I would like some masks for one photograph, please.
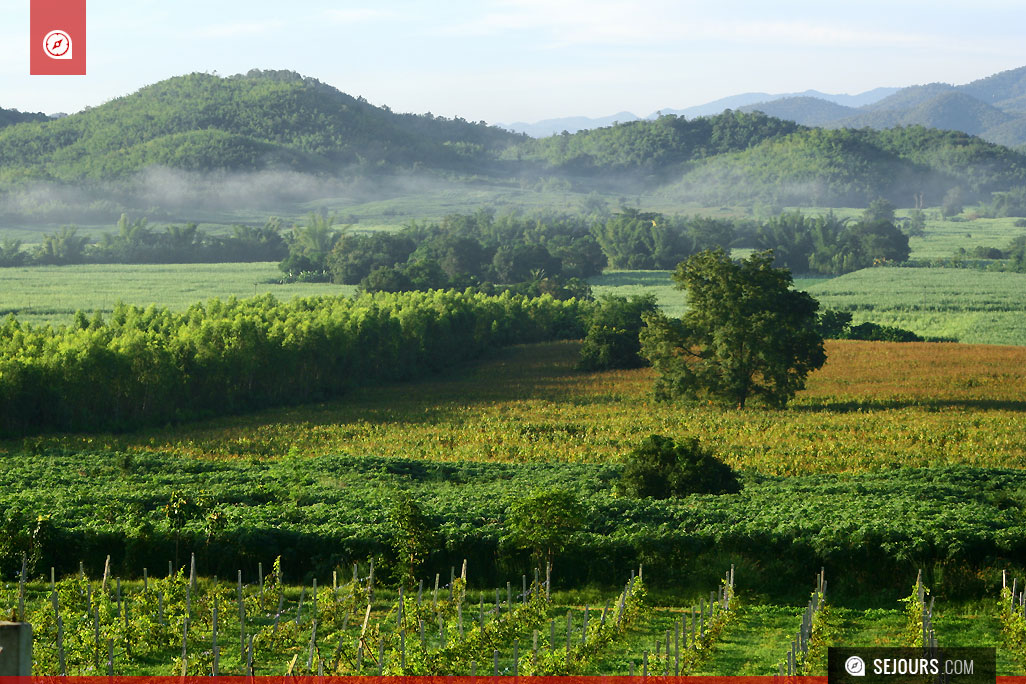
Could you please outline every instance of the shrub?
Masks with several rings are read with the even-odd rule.
[[[733,470],[727,465],[713,456],[712,452],[701,447],[697,438],[691,438],[679,443],[668,437],[652,434],[629,454],[621,479],[622,488],[629,496],[661,498],[678,497],[698,493],[711,494],[734,493],[740,491],[741,486]]]
[[[654,295],[646,295],[627,298],[611,296],[603,297],[592,318],[588,332],[581,349],[578,369],[591,371],[618,368],[635,368],[647,365],[648,361],[639,355],[640,349],[639,333],[644,324],[642,314],[656,311],[657,307]]]
[[[569,489],[553,488],[533,492],[512,502],[506,516],[506,532],[501,541],[508,547],[531,550],[537,568],[544,562],[551,564],[555,555],[563,551],[571,537],[583,527],[585,518],[585,509],[579,500]]]

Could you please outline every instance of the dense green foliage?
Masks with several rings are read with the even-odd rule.
[[[640,212],[634,209],[623,208],[621,212],[606,219],[604,223],[596,223],[593,231],[612,268],[639,269],[671,269],[689,256],[700,251],[717,247],[728,249],[734,237],[734,231],[730,222],[697,216],[693,218],[675,216],[670,218],[655,212]]]
[[[578,367],[583,370],[603,370],[617,368],[636,368],[647,364],[647,360],[640,356],[641,348],[639,334],[644,324],[643,315],[657,312],[657,304],[653,295],[627,297],[603,296],[594,311],[582,346]]]
[[[894,326],[880,325],[869,321],[856,325],[852,325],[852,316],[850,312],[831,310],[825,310],[819,316],[819,325],[820,333],[824,339],[843,339],[873,341],[904,342],[920,342],[925,341],[922,337],[911,331]]]
[[[118,306],[108,321],[80,315],[74,325],[57,328],[24,326],[11,317],[0,328],[0,432],[10,434],[55,430],[121,429],[145,423],[164,422],[338,395],[356,384],[408,378],[436,371],[500,345],[581,336],[589,307],[579,301],[560,302],[548,297],[533,299],[508,295],[498,297],[440,291],[424,294],[308,298],[281,304],[271,296],[194,305],[181,314],[162,309]]]
[[[710,450],[701,446],[697,438],[686,439],[679,442],[669,437],[658,435],[651,435],[625,457],[625,463],[620,482],[625,494],[636,497],[650,497],[660,499],[698,494],[717,494],[736,493],[741,490],[737,477],[730,467],[716,458]]]
[[[42,113],[38,113],[22,112],[16,109],[8,109],[0,108],[0,129],[12,125],[25,122],[44,121],[49,120],[50,117]]]
[[[686,295],[689,308],[680,320],[672,320],[661,314],[648,314],[641,335],[642,355],[649,359],[658,372],[656,395],[664,400],[683,396],[720,399],[743,409],[749,398],[757,398],[772,406],[782,406],[804,387],[807,374],[821,367],[826,359],[816,313],[818,302],[806,293],[793,290],[789,270],[772,267],[772,253],[754,253],[742,262],[735,262],[720,249],[700,253],[679,264],[673,278]]]
[[[395,291],[477,286],[487,283],[511,284],[550,279],[554,288],[567,280],[583,278],[600,273],[608,260],[591,233],[591,223],[585,216],[552,213],[525,215],[510,213],[497,216],[493,210],[481,210],[472,214],[451,214],[438,223],[412,223],[399,233],[345,234],[339,238],[325,259],[334,281],[346,284],[360,284],[365,291]]]
[[[726,112],[690,120],[672,115],[535,140],[477,122],[392,112],[290,71],[256,71],[226,78],[205,74],[192,74],[163,81],[94,108],[58,119],[17,123],[0,128],[0,188],[22,192],[5,210],[13,215],[66,216],[69,205],[91,215],[108,215],[120,207],[151,208],[154,201],[133,196],[143,188],[127,181],[153,165],[201,173],[287,169],[321,177],[378,178],[398,170],[458,173],[474,183],[557,189],[584,197],[593,189],[624,193],[656,191],[674,199],[710,204],[861,206],[882,195],[900,206],[911,206],[918,196],[935,207],[952,188],[961,188],[966,202],[990,202],[992,192],[1009,193],[1026,185],[1026,156],[966,134],[914,126],[880,131],[812,129],[759,113]],[[67,196],[58,194],[43,207],[28,190],[31,179],[83,185]],[[1006,200],[997,199],[995,211],[1014,211]]]
[[[302,226],[295,226],[287,237],[288,245],[288,254],[279,266],[289,281],[297,280],[315,282],[328,280],[328,258],[341,236],[341,232],[333,228],[338,217],[312,213],[307,216],[306,224]]]
[[[1026,186],[1018,186],[1003,192],[995,192],[991,201],[982,205],[983,214],[990,217],[1026,217]]]
[[[760,225],[754,238],[759,249],[773,249],[776,264],[800,273],[842,274],[885,263],[904,262],[909,255],[908,237],[893,224],[893,217],[877,217],[871,214],[856,222],[839,219],[832,213],[815,217],[796,212],[786,212]]]
[[[771,138],[749,149],[709,158],[685,173],[682,181],[663,190],[670,196],[720,204],[767,202],[779,205],[862,206],[881,196],[900,206],[911,206],[916,196],[923,196],[928,205],[939,205],[946,193],[954,187],[963,187],[967,199],[990,200],[991,193],[1026,184],[1026,155],[964,134],[912,127],[882,131],[805,129],[784,137]]]
[[[681,169],[686,162],[749,148],[765,140],[783,136],[801,129],[796,124],[768,117],[758,112],[749,114],[727,111],[720,115],[689,120],[672,115],[661,116],[652,121],[634,121],[606,127],[522,142],[515,150],[522,158],[543,160],[550,165],[569,172],[590,174],[610,172],[635,171],[661,174]]]
[[[447,167],[487,158],[490,150],[507,145],[519,138],[497,128],[458,119],[449,120],[427,116],[398,115],[291,71],[255,71],[226,78],[196,73],[166,80],[80,113],[54,120],[5,127],[0,133],[0,181],[41,178],[70,181],[86,179],[105,180],[120,178],[153,164],[191,170],[254,169],[283,166],[311,171],[326,171],[339,164],[359,164],[372,168],[379,163],[409,165],[418,162]]]
[[[552,488],[533,492],[512,502],[506,516],[506,533],[500,543],[514,549],[525,549],[531,551],[531,558],[536,567],[542,567],[543,563],[551,565],[557,553],[562,553],[567,546],[573,543],[573,535],[583,527],[585,510],[572,491],[562,488]]]
[[[1023,496],[1026,478],[1021,471],[964,467],[884,470],[876,473],[784,477],[742,476],[742,492],[729,496],[695,494],[684,499],[631,499],[612,495],[623,470],[621,465],[444,463],[415,460],[336,456],[282,460],[199,460],[174,453],[55,452],[11,454],[0,460],[0,520],[9,549],[0,559],[0,576],[9,580],[20,567],[22,550],[37,560],[29,569],[37,577],[54,565],[60,574],[77,573],[80,559],[91,574],[99,574],[109,553],[114,573],[136,576],[142,567],[161,568],[174,558],[175,535],[162,509],[176,492],[192,503],[182,531],[182,554],[195,552],[200,568],[222,577],[233,577],[239,567],[251,578],[260,560],[266,569],[277,554],[288,558],[291,581],[313,571],[322,578],[356,560],[387,556],[393,532],[388,520],[390,490],[402,485],[436,523],[439,536],[423,566],[421,576],[447,572],[466,558],[478,587],[504,584],[510,572],[531,572],[525,557],[504,571],[496,566],[509,505],[533,492],[572,484],[584,514],[582,528],[555,557],[555,576],[563,587],[589,582],[619,583],[623,568],[643,560],[646,580],[671,585],[735,561],[747,586],[790,596],[808,581],[807,570],[825,565],[835,596],[906,589],[905,579],[918,568],[963,568],[948,578],[954,591],[961,576],[975,588],[975,571],[1020,558],[1026,551]]]

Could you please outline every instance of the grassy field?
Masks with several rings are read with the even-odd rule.
[[[927,268],[873,268],[806,285],[807,291],[820,301],[822,307],[850,311],[856,323],[868,321],[910,329],[923,336],[947,338],[969,343],[1026,345],[1026,274],[959,269]]]
[[[596,298],[606,295],[612,295],[625,297],[648,294],[654,294],[659,306],[667,315],[679,317],[685,311],[684,293],[676,288],[670,276],[671,271],[649,271],[607,270],[601,275],[588,279]]]
[[[955,221],[945,220],[928,220],[923,236],[910,238],[911,259],[951,258],[959,248],[964,248],[968,251],[977,246],[1006,249],[1013,238],[1026,233],[1026,227],[1016,226],[1015,222],[1022,219],[1010,218],[974,218],[970,220]]]
[[[940,338],[968,343],[1008,345],[1026,345],[1026,299],[1021,295],[1026,289],[1026,274],[945,268],[871,268],[832,278],[797,277],[794,282],[795,289],[807,291],[818,300],[822,309],[837,309],[851,312],[855,324],[867,321],[909,329],[927,338]],[[656,295],[658,303],[669,316],[681,316],[685,307],[683,293],[675,288],[668,271],[609,271],[590,280],[596,296],[607,294],[625,296],[649,293]]]
[[[1026,290],[1026,274],[987,272],[965,269],[886,269],[867,269],[835,278],[797,278],[794,285],[819,299],[822,307],[852,311],[855,323],[868,321],[907,328],[925,336],[951,339],[971,343],[1026,345],[1026,301],[1019,295]],[[0,315],[14,314],[23,321],[34,323],[67,323],[77,310],[109,312],[118,301],[144,306],[155,304],[178,310],[211,297],[245,297],[268,292],[283,300],[294,297],[355,292],[352,286],[301,283],[281,285],[274,282],[281,276],[275,263],[251,263],[245,264],[123,265],[83,265],[0,269]],[[672,285],[668,271],[609,271],[590,280],[596,296],[653,293],[663,310],[674,317],[684,312],[684,295]]]
[[[269,292],[284,300],[299,296],[351,293],[355,291],[353,287],[321,283],[276,284],[281,275],[276,263],[231,263],[225,264],[141,265],[86,265],[0,268],[0,316],[13,314],[26,323],[69,323],[76,311],[109,313],[117,302],[142,306],[155,305],[183,310],[194,303],[211,298],[248,297]]]

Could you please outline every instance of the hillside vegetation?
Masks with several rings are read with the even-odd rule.
[[[936,100],[901,91],[866,110],[884,125],[905,125],[919,120],[901,113],[902,104],[938,113],[927,125],[968,130],[954,133],[916,125],[883,131],[815,129],[758,112],[731,111],[690,119],[671,115],[535,140],[478,122],[393,112],[291,71],[256,71],[229,77],[197,73],[165,80],[93,108],[61,118],[31,121],[32,116],[4,110],[0,135],[0,215],[79,223],[75,212],[95,218],[163,207],[202,206],[216,200],[225,208],[245,210],[279,195],[282,202],[324,201],[341,209],[357,195],[360,202],[416,195],[421,181],[457,183],[465,195],[485,189],[510,194],[561,192],[564,206],[570,195],[584,199],[590,192],[624,195],[654,193],[674,203],[766,203],[825,206],[862,206],[882,195],[900,206],[936,205],[956,187],[965,201],[990,201],[991,193],[1026,186],[1026,156],[968,134],[988,128],[1016,132],[1019,120],[966,92],[941,87]],[[813,97],[777,101],[779,115],[804,120],[794,113]],[[842,105],[813,103],[818,113],[807,123],[826,124]],[[296,174],[270,180],[245,175],[272,171]],[[390,175],[392,184],[376,185]],[[152,175],[167,168],[174,174]],[[962,111],[970,100],[975,110]]]
[[[459,120],[436,119],[430,116],[398,115],[294,72],[255,71],[227,78],[197,73],[165,80],[128,95],[68,117],[6,128],[0,134],[0,182],[29,178],[71,181],[117,179],[154,164],[193,170],[284,167],[309,171],[336,170],[340,165],[425,164],[444,167],[485,157],[488,151],[509,144],[516,136],[496,128]]]

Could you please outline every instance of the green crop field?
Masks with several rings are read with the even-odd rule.
[[[820,301],[822,307],[850,311],[855,323],[867,321],[906,328],[926,337],[947,338],[969,343],[1026,345],[1026,274],[959,269],[927,268],[876,268],[868,269],[807,285],[805,289]]]
[[[1026,233],[1026,227],[1014,225],[1022,219],[1010,218],[974,218],[970,220],[928,220],[923,236],[910,238],[911,259],[942,259],[951,258],[959,248],[964,248],[968,251],[977,246],[1000,248],[1007,248],[1012,239]]]
[[[321,595],[320,637],[312,638],[312,612],[301,613],[299,594],[316,579],[324,591],[354,563],[376,558],[381,588],[374,603],[369,651],[385,638],[386,663],[400,660],[388,508],[399,490],[415,497],[441,536],[421,576],[430,590],[434,574],[469,559],[471,589],[463,613],[465,636],[457,638],[456,615],[447,611],[446,645],[438,634],[437,611],[429,614],[425,656],[464,673],[460,652],[489,672],[493,662],[469,635],[482,601],[487,609],[532,571],[526,557],[502,543],[507,508],[519,495],[570,482],[588,511],[586,528],[556,560],[554,599],[529,615],[509,612],[517,622],[496,645],[501,672],[513,671],[513,639],[519,639],[522,673],[537,629],[542,651],[565,653],[566,613],[571,612],[574,672],[620,674],[674,670],[664,644],[684,618],[686,628],[726,567],[737,568],[737,603],[693,653],[682,651],[687,672],[706,674],[774,674],[783,663],[818,566],[827,565],[830,609],[821,615],[819,644],[908,644],[907,620],[897,600],[907,595],[921,566],[937,594],[934,623],[939,643],[998,646],[1001,673],[1019,673],[1020,652],[1006,645],[998,598],[1002,568],[1017,558],[1026,483],[1021,441],[1024,351],[1015,347],[830,342],[830,360],[786,412],[652,403],[650,370],[580,373],[572,368],[578,344],[562,342],[505,349],[449,377],[362,388],[337,401],[126,434],[38,437],[6,442],[0,455],[0,499],[8,524],[43,515],[40,552],[30,572],[37,578],[55,564],[62,588],[72,672],[105,672],[105,659],[93,664],[92,622],[75,577],[79,559],[87,568],[104,639],[115,640],[114,672],[177,673],[184,605],[168,599],[165,625],[155,618],[155,596],[141,589],[141,567],[162,578],[168,561],[194,551],[204,577],[195,600],[189,673],[209,668],[211,574],[232,578],[244,568],[248,623],[260,672],[283,673],[295,655],[294,672],[339,672],[375,672],[374,658],[355,665],[362,607],[346,604],[346,593]],[[700,437],[743,473],[743,493],[660,502],[626,499],[616,492],[620,457],[649,432]],[[602,648],[578,646],[586,605],[594,622],[630,572],[622,557],[645,556],[650,599]],[[33,582],[28,610],[44,635],[41,672],[59,671],[47,583]],[[223,672],[240,673],[234,579],[221,589]],[[267,573],[276,554],[283,555],[288,578],[283,613],[257,590],[257,561]],[[113,575],[123,577],[128,626],[122,629],[113,584],[101,591],[99,579],[108,553]],[[17,606],[16,562],[0,569],[0,612]],[[822,672],[822,652],[812,650],[804,672]],[[170,645],[142,648],[145,628]],[[411,627],[406,640],[412,658],[420,641]],[[176,528],[170,507],[174,501],[184,517]],[[274,632],[275,615],[283,615],[288,630]],[[573,562],[576,553],[587,554],[592,563]]]
[[[1026,451],[1022,387],[1026,381],[1025,274],[934,268],[873,268],[837,277],[795,279],[827,308],[853,312],[854,321],[898,325],[927,336],[986,344],[828,342],[828,363],[784,411],[655,402],[650,369],[586,373],[574,369],[579,343],[565,341],[492,350],[481,361],[414,381],[355,386],[339,399],[117,433],[41,434],[0,444],[0,579],[0,616],[17,617],[20,552],[27,552],[27,614],[38,628],[38,673],[59,673],[61,659],[48,573],[54,565],[62,608],[65,667],[70,674],[205,674],[214,668],[212,605],[222,611],[222,674],[249,672],[239,645],[244,624],[258,674],[356,674],[450,672],[625,674],[773,674],[779,672],[802,619],[814,572],[825,566],[832,587],[800,672],[824,674],[826,645],[911,645],[909,617],[902,604],[921,568],[937,600],[932,622],[940,644],[997,646],[999,674],[1021,674],[1026,663],[1020,632],[999,601],[1002,569],[1023,576]],[[199,300],[271,293],[277,298],[352,293],[355,288],[326,284],[279,285],[276,263],[0,268],[0,310],[32,323],[68,323],[76,310],[110,313],[117,302],[182,310]],[[625,454],[650,434],[698,438],[741,474],[742,493],[660,501],[627,498],[618,484]],[[551,487],[569,487],[586,512],[583,526],[555,556],[553,600],[522,610],[504,596],[532,577],[531,559],[507,540],[506,520],[515,501]],[[446,599],[400,623],[393,509],[402,494],[416,500],[436,535],[419,571],[427,596],[438,572]],[[665,271],[610,271],[590,280],[596,296],[652,293],[670,316],[684,313],[684,298]],[[1011,222],[988,222],[988,243],[943,230],[968,223],[933,222],[917,249],[1006,244]],[[647,597],[621,621],[601,622],[638,559],[644,559]],[[182,659],[185,579],[161,579],[169,559],[181,567],[193,552],[201,568]],[[391,230],[413,210],[391,201],[362,207],[356,230]],[[731,565],[739,577],[732,609],[712,617],[708,596]],[[464,604],[448,603],[447,571],[467,560],[471,570]],[[256,576],[281,555],[289,576],[264,597]],[[373,599],[347,578],[354,562],[364,583],[372,559],[380,583]],[[219,585],[212,576],[234,578],[241,568],[246,616],[240,625],[234,583]],[[125,596],[101,579],[107,555]],[[704,615],[699,639],[688,641],[697,614]],[[139,582],[142,567],[162,598]],[[448,213],[445,197],[436,197],[436,214]],[[313,581],[325,592],[311,605]],[[76,576],[80,560],[91,584]]]
[[[352,294],[354,287],[321,283],[277,284],[281,274],[275,263],[231,263],[226,264],[120,265],[90,265],[46,266],[0,269],[0,316],[14,314],[23,322],[61,324],[70,322],[77,311],[109,313],[118,302],[145,307],[152,305],[179,310],[209,298],[246,297],[267,293],[284,300],[297,296]]]
[[[807,291],[819,301],[822,309],[836,309],[853,313],[853,323],[871,322],[905,328],[928,338],[940,338],[968,343],[1011,345],[1026,345],[1026,299],[1021,294],[1026,291],[1026,274],[947,268],[871,268],[832,278],[795,277],[794,288]],[[669,271],[609,271],[589,280],[596,295],[607,294],[625,296],[650,293],[656,295],[658,303],[669,316],[680,316],[684,310],[684,294],[674,287]]]

